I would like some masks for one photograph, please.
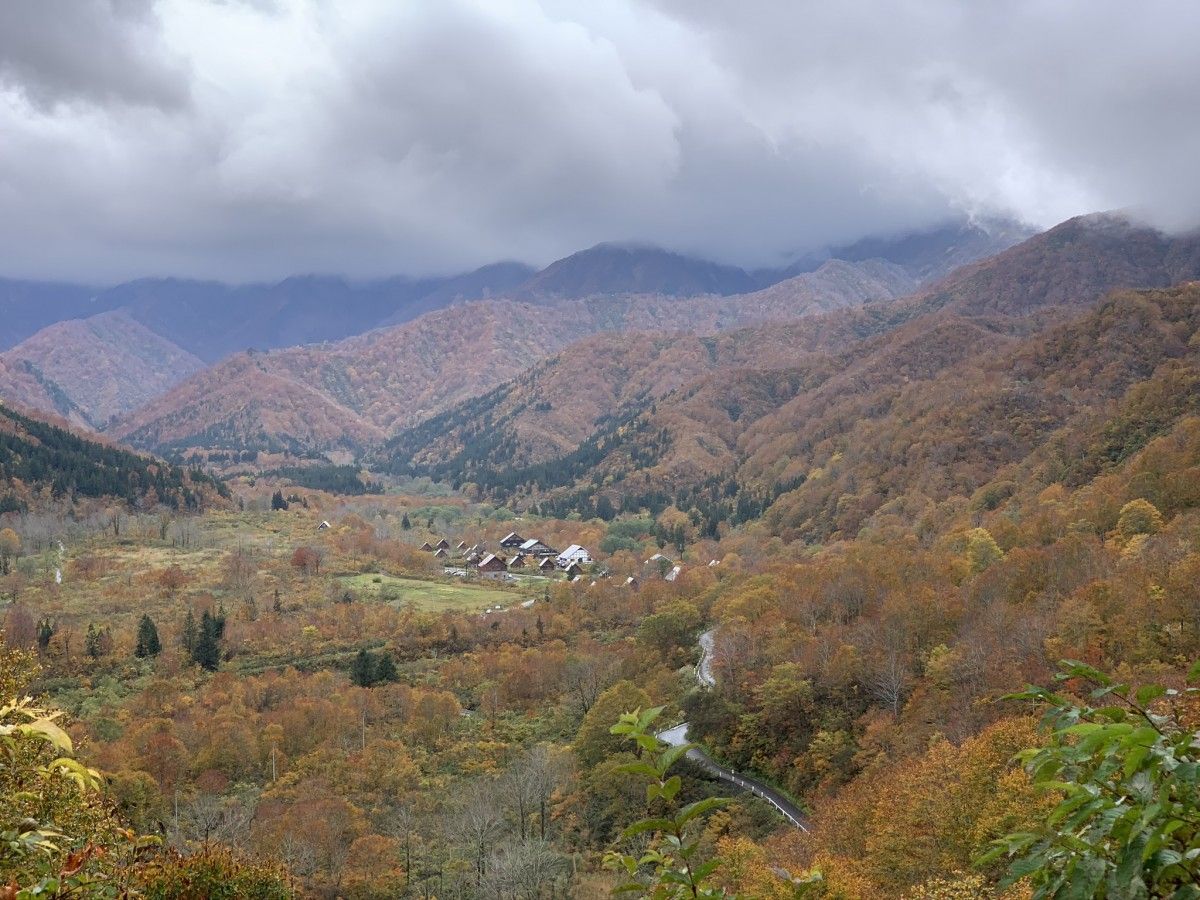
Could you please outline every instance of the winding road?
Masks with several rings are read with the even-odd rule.
[[[810,831],[810,824],[803,812],[793,802],[765,784],[720,765],[699,748],[693,747],[684,755],[714,778],[750,792],[769,803],[793,825],[806,833]],[[712,668],[715,639],[715,628],[702,633],[699,639],[701,656],[695,670],[698,684],[705,689],[713,687],[716,683]],[[659,738],[671,746],[678,746],[688,743],[688,723],[684,722],[658,734]]]

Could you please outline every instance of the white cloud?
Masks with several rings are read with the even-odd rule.
[[[457,269],[505,257],[541,262],[601,240],[642,239],[749,265],[771,263],[805,247],[931,223],[955,211],[1012,214],[1042,225],[1097,208],[1137,207],[1152,221],[1179,228],[1200,222],[1200,186],[1190,170],[1200,143],[1200,65],[1189,42],[1200,24],[1200,6],[1090,2],[985,4],[931,0],[898,4],[757,2],[530,0],[275,0],[271,2],[27,0],[0,9],[0,238],[8,250],[5,274],[111,280],[145,274],[186,274],[241,279],[319,270],[365,275]]]

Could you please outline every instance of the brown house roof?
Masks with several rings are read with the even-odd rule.
[[[478,563],[477,568],[482,571],[503,571],[507,570],[507,565],[504,559],[493,554],[489,554]]]

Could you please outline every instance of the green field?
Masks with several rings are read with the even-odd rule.
[[[362,574],[351,576],[342,576],[339,580],[352,591],[364,598],[376,598],[399,605],[411,603],[421,610],[438,611],[451,609],[480,610],[496,605],[511,607],[532,596],[530,592],[474,583],[436,581],[379,574]]]

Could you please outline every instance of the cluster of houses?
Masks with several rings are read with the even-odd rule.
[[[450,563],[460,562],[468,570],[473,570],[484,577],[503,578],[513,571],[527,570],[547,575],[561,570],[569,581],[577,581],[584,576],[583,567],[594,562],[590,553],[581,545],[573,544],[561,553],[537,538],[527,539],[513,531],[500,540],[498,552],[491,552],[482,542],[469,546],[462,540],[452,547],[448,540],[442,539],[435,544],[423,543],[420,549]],[[676,582],[682,571],[682,566],[659,551],[645,560],[641,577],[632,574],[625,581],[625,586],[637,590],[643,577],[660,578],[668,582]],[[603,579],[609,574],[602,570],[593,577]],[[719,561],[714,559],[707,563],[709,567],[719,566]],[[461,568],[457,574],[465,574]]]
[[[583,576],[583,566],[594,562],[592,557],[584,546],[573,544],[561,553],[537,538],[527,539],[513,531],[501,539],[499,552],[490,552],[482,542],[469,547],[464,540],[452,548],[448,540],[442,539],[435,544],[425,543],[420,546],[422,550],[433,553],[436,558],[449,560],[453,556],[461,558],[464,564],[485,577],[502,577],[511,571],[527,569],[547,574],[562,570],[570,581]]]

